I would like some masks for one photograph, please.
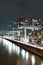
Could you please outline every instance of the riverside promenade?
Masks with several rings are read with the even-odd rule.
[[[3,38],[13,43],[14,44],[15,44],[26,50],[31,52],[43,58],[43,47],[42,47],[35,45],[28,43],[15,40],[10,40],[12,39]]]

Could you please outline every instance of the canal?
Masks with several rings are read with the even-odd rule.
[[[13,44],[10,42],[4,39],[0,38],[0,65],[43,65],[43,58],[40,57],[34,54],[30,53],[30,52],[25,50],[14,44]]]

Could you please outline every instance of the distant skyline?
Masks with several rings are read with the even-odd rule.
[[[6,29],[8,25],[8,23],[9,25],[12,20],[14,22],[15,21],[20,17],[26,16],[31,17],[35,18],[34,17],[38,18],[36,17],[43,18],[43,0],[0,0],[0,31],[2,29]]]

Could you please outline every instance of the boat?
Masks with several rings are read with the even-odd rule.
[[[10,37],[10,38],[4,37],[3,35],[3,38],[12,42],[16,42],[14,43],[25,49],[30,51],[31,52],[36,54],[42,57],[43,57],[43,25],[42,27],[43,24],[41,23],[43,20],[42,19],[32,18],[24,17],[26,18],[18,18],[20,19],[16,21],[17,25],[16,23],[17,27],[17,29],[12,31],[9,31],[9,35],[11,32],[12,34]],[[13,38],[11,38],[11,37],[12,37]]]

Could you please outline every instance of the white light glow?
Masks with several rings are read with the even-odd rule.
[[[42,43],[43,45],[43,40]]]
[[[20,47],[18,45],[17,53],[19,56],[20,52]]]
[[[30,53],[26,52],[26,60],[30,59],[29,58],[29,54]]]
[[[26,56],[25,52],[24,48],[21,52],[22,57],[25,58],[25,54]]]
[[[43,61],[42,60],[41,65],[43,65]]]
[[[17,53],[19,56],[20,52],[20,47],[14,44],[13,45],[13,52]]]
[[[0,38],[0,45],[2,41],[2,38]]]
[[[36,56],[32,55],[32,65],[35,65],[35,57]]]
[[[17,48],[17,44],[16,46],[16,54],[18,50]]]
[[[5,46],[8,50],[10,54],[12,51],[12,43],[4,39],[3,40],[3,46]]]
[[[15,44],[13,44],[13,52],[15,52],[16,48]]]

